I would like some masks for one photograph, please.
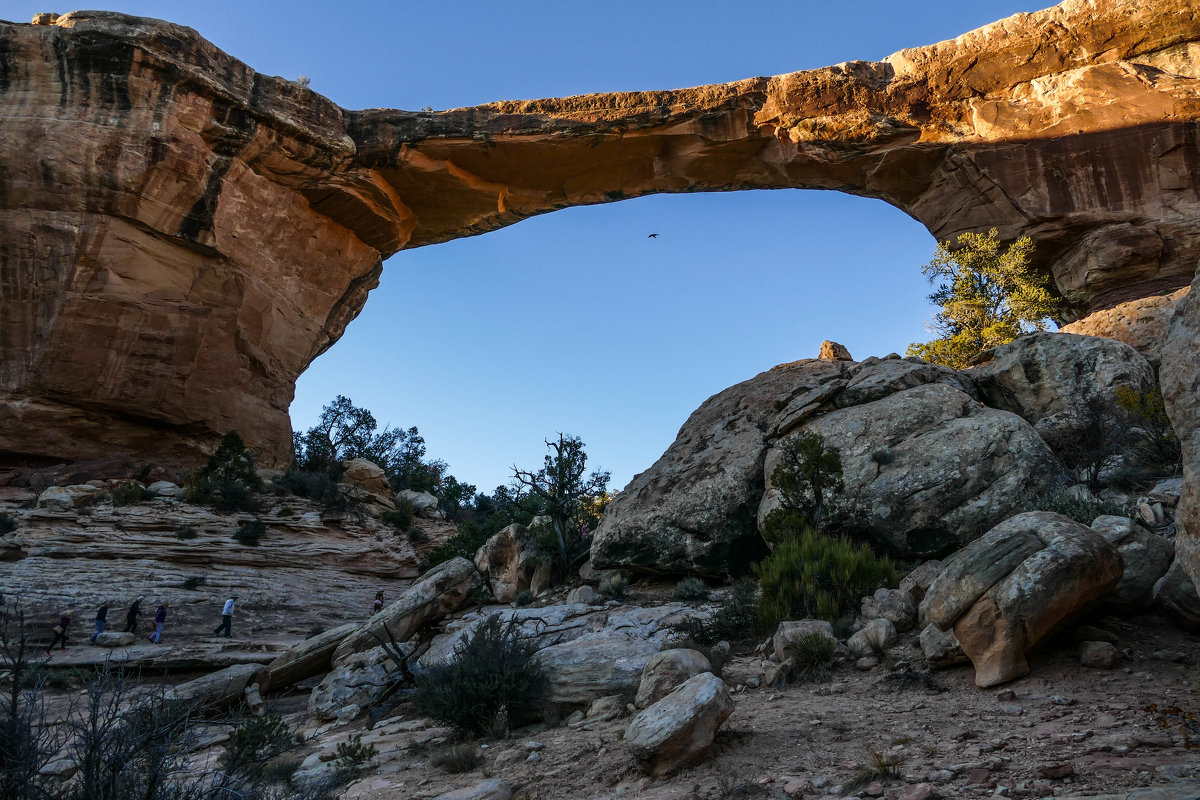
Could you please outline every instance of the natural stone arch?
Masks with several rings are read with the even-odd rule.
[[[919,220],[939,239],[996,226],[1004,237],[1034,236],[1039,266],[1051,273],[1074,313],[1189,283],[1197,257],[1198,66],[1191,60],[1200,32],[1193,3],[1071,0],[1055,8],[1003,20],[948,42],[897,53],[887,59],[677,91],[609,94],[490,105],[442,112],[346,111],[291,81],[259,75],[184,27],[102,12],[70,13],[51,26],[0,25],[0,93],[3,97],[0,288],[0,454],[69,461],[123,451],[167,463],[192,464],[227,430],[238,429],[269,463],[280,463],[290,452],[288,410],[296,376],[339,337],[377,281],[382,258],[403,249],[486,232],[553,209],[655,193],[791,187],[832,189],[884,199]],[[45,141],[33,159],[20,142]]]

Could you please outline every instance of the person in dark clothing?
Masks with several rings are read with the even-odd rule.
[[[94,644],[98,636],[103,632],[109,607],[109,602],[105,601],[98,609],[95,619],[95,630],[89,641]]]
[[[66,633],[72,618],[69,613],[65,613],[60,618],[59,623],[53,628],[54,638],[45,653],[48,657],[55,644],[61,643],[61,649],[65,651],[66,637]]]
[[[160,643],[161,634],[163,626],[167,617],[167,608],[168,604],[165,600],[157,607],[154,619],[155,629],[154,633],[147,637],[150,641],[157,644]]]
[[[126,619],[126,625],[125,632],[137,633],[137,627],[138,617],[140,613],[140,603],[145,597],[140,595],[131,605],[127,612]]]

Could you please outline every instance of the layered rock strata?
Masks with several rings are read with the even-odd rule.
[[[257,74],[185,27],[104,12],[73,12],[48,25],[0,24],[0,455],[6,462],[45,463],[124,452],[175,466],[193,464],[229,429],[238,429],[269,464],[289,453],[287,410],[295,379],[360,310],[386,256],[399,250],[486,232],[550,210],[656,193],[774,188],[832,189],[884,199],[924,223],[939,240],[995,226],[1006,240],[1029,234],[1037,243],[1036,259],[1076,313],[1185,286],[1200,255],[1197,135],[1200,25],[1195,1],[1070,0],[1046,11],[1012,17],[943,43],[899,52],[886,59],[676,91],[618,93],[480,106],[441,112],[347,111],[295,83]]]

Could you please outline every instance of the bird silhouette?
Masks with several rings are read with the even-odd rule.
[[[648,235],[648,238],[657,238],[659,234],[656,233],[652,233]]]

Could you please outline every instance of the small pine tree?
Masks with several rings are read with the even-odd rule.
[[[1023,333],[1047,329],[1046,321],[1058,313],[1059,304],[1046,287],[1047,277],[1034,271],[1028,263],[1034,246],[1030,238],[1023,237],[1007,247],[1002,247],[995,228],[984,234],[966,232],[958,237],[956,249],[947,241],[938,243],[934,257],[921,271],[933,281],[942,281],[928,299],[942,308],[931,325],[938,337],[930,342],[910,344],[906,354],[956,369],[966,368],[984,351],[1010,342]]]
[[[801,432],[782,441],[779,446],[780,460],[771,475],[772,484],[779,491],[783,513],[801,515],[813,528],[819,528],[830,493],[840,491],[844,486],[842,478],[843,473],[839,449],[827,446],[819,435],[807,432]],[[768,527],[774,531],[774,526],[764,525],[764,536],[775,542],[775,537],[767,533]]]

